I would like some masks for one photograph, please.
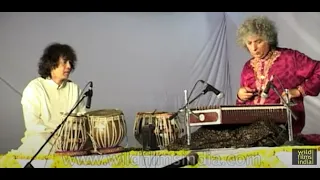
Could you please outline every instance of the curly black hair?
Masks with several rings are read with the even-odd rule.
[[[68,60],[71,66],[71,70],[72,72],[75,68],[77,58],[76,54],[74,50],[70,45],[57,43],[52,43],[45,48],[43,53],[38,64],[38,73],[42,78],[46,78],[51,77],[51,72],[54,68],[58,67],[59,59],[62,56],[64,60]]]

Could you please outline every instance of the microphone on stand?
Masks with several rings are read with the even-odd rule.
[[[276,76],[275,76],[279,82],[280,86],[281,86],[283,91],[285,92],[287,96],[284,99],[282,96],[274,85],[271,82],[270,86],[278,96],[283,103],[287,110],[287,124],[289,140],[285,142],[284,146],[285,145],[298,145],[295,141],[294,143],[294,139],[292,123],[292,117],[294,120],[298,120],[298,116],[295,114],[291,108],[291,106],[293,106],[296,104],[292,104],[288,96],[288,89],[284,89],[284,87],[280,79]]]
[[[221,99],[222,98],[224,97],[224,94],[220,91],[205,81],[204,80],[200,80],[200,82],[201,82],[206,85],[207,85],[204,91],[203,90],[203,94],[208,93],[206,92],[211,91],[216,94],[217,98]]]
[[[198,163],[199,155],[197,153],[193,152],[192,152],[184,158],[180,160],[174,162],[168,165],[163,167],[164,168],[178,168],[190,165],[196,165]]]
[[[198,80],[202,83],[207,85],[205,89],[189,102],[189,104],[191,104],[197,99],[201,96],[205,94],[209,91],[214,92],[216,95],[218,99],[223,98],[224,96],[224,94],[220,91],[211,85],[207,83],[207,82],[203,80]],[[187,105],[185,105],[176,112],[169,117],[169,120],[171,120],[176,117],[181,110],[185,109]]]
[[[88,95],[87,97],[86,108],[89,109],[91,108],[91,101],[93,94],[93,89],[92,91],[93,86],[93,82],[91,80],[90,83],[88,92],[87,96]]]
[[[273,75],[272,75],[266,86],[266,87],[261,94],[261,97],[266,98],[268,98],[270,96],[268,95],[270,90],[272,87],[270,86],[273,86],[273,81],[272,83],[273,79]]]

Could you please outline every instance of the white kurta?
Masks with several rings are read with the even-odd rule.
[[[24,137],[22,139],[22,145],[18,149],[18,153],[29,154],[35,154],[58,125],[62,122],[63,118],[62,113],[67,114],[75,105],[79,97],[81,90],[78,85],[72,82],[66,81],[60,86],[50,79],[45,79],[38,77],[30,82],[23,91],[23,95],[21,100],[23,111],[23,115],[26,129]],[[51,149],[53,140],[39,153],[44,154],[54,153],[55,149]],[[85,105],[85,100],[84,100],[73,113],[83,114],[86,112]]]

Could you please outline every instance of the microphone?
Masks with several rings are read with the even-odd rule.
[[[93,89],[92,91],[93,86],[93,82],[91,80],[88,92],[86,104],[86,108],[89,109],[91,108],[91,101],[93,94]]]
[[[220,99],[224,97],[224,94],[220,91],[208,83],[203,80],[200,80],[202,83],[207,85],[205,90],[204,91],[203,90],[204,94],[209,91],[215,92],[214,93],[218,96],[216,97]]]
[[[178,168],[190,165],[196,165],[198,163],[199,155],[196,153],[194,152],[192,152],[184,158],[175,162],[173,162],[173,163],[163,167],[164,168]]]
[[[266,98],[268,98],[268,96],[271,86],[273,86],[273,82],[272,84],[273,79],[273,75],[272,75],[266,86],[266,87],[261,94],[261,97]]]
[[[192,103],[201,96],[205,94],[209,91],[211,91],[215,93],[219,99],[224,97],[224,94],[215,88],[214,87],[203,80],[198,80],[197,83],[200,81],[202,83],[207,85],[205,89],[189,102],[188,104],[191,104]],[[176,112],[169,117],[169,120],[171,120],[177,116],[179,112],[187,107],[187,104],[185,105]],[[198,119],[200,118],[196,115],[192,113],[190,114],[192,114]]]

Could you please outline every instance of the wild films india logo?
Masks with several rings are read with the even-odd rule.
[[[317,149],[292,149],[292,164],[295,165],[317,165]]]

